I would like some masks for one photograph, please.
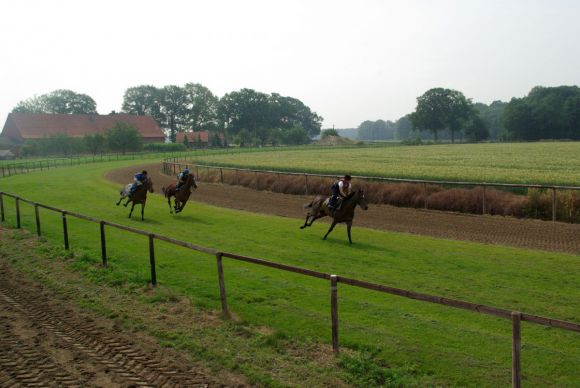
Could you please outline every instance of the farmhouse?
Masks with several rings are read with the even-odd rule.
[[[94,115],[78,114],[49,114],[9,113],[0,137],[0,144],[5,144],[12,148],[16,149],[28,140],[40,139],[59,134],[63,134],[73,137],[82,137],[86,135],[93,135],[99,133],[104,133],[118,122],[126,123],[135,127],[140,133],[145,143],[164,142],[165,135],[152,116],[141,116],[125,114]]]
[[[215,133],[212,133],[208,131],[188,131],[184,132],[178,132],[176,135],[176,143],[183,143],[186,136],[187,137],[188,143],[192,146],[201,146],[205,147],[211,145],[210,138],[211,136],[215,137]],[[219,133],[220,142],[223,146],[225,140],[223,133]]]

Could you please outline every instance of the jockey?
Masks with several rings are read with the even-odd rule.
[[[336,210],[340,209],[340,206],[342,202],[342,198],[343,198],[349,195],[351,190],[351,176],[347,174],[342,178],[334,183],[331,188],[332,192],[332,195],[328,205],[330,209]]]
[[[130,194],[132,194],[136,191],[138,187],[142,186],[144,183],[148,178],[147,172],[148,171],[144,170],[143,171],[134,175],[134,181],[132,185],[130,190]]]
[[[186,167],[178,176],[178,183],[176,187],[176,191],[179,191],[180,187],[186,182],[188,177],[190,173],[189,169]]]

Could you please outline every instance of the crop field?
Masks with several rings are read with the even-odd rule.
[[[158,194],[149,198],[144,221],[127,219],[128,209],[114,206],[119,187],[103,178],[109,169],[135,164],[137,161],[118,161],[63,168],[0,179],[0,189],[39,202],[209,247],[406,289],[578,322],[580,318],[580,256],[422,237],[354,227],[355,245],[348,246],[341,226],[325,241],[320,240],[328,225],[315,225],[308,231],[299,230],[300,220],[225,209],[191,201],[178,216],[170,215],[165,201]],[[387,365],[398,374],[398,384],[496,386],[509,384],[511,373],[511,324],[506,320],[347,287],[339,286],[340,341],[343,347],[367,354],[379,365]],[[272,328],[276,334],[301,342],[330,342],[329,286],[327,282],[224,259],[229,308],[244,322]],[[70,218],[68,223],[72,249],[85,253],[77,255],[77,269],[96,281],[113,285],[124,284],[141,291],[149,279],[147,238],[107,228],[107,245],[110,267],[106,271],[98,268],[100,257],[98,225]],[[524,323],[522,328],[524,384],[532,386],[575,386],[580,379],[580,335]],[[158,242],[156,248],[158,281],[161,285],[189,298],[200,308],[212,311],[220,310],[220,302],[215,258]],[[284,168],[302,168],[318,156],[310,153],[310,161],[293,164],[309,151],[281,151],[275,154],[265,152],[243,154],[244,163],[254,166]],[[391,175],[383,165],[394,165],[396,158],[391,153],[434,153],[440,146],[427,147],[398,147],[364,150],[370,167],[364,173]],[[42,233],[48,240],[60,245],[62,238],[60,215],[41,209]],[[507,149],[515,147],[511,154],[524,158],[532,145],[485,145],[481,147],[505,147],[502,159],[506,170],[515,173],[517,162],[508,163]],[[318,151],[319,168],[331,169],[338,154],[332,151]],[[29,205],[21,204],[23,227],[34,230],[34,211]],[[562,174],[571,166],[561,151],[555,156],[550,168]],[[570,147],[567,152],[580,151],[577,143],[539,144],[547,160],[550,147]],[[14,201],[5,197],[6,225],[15,225]],[[449,168],[456,149],[439,153],[442,167]],[[221,155],[219,160],[229,164],[243,164],[235,155]],[[356,161],[357,149],[338,152]],[[361,165],[353,165],[352,174],[362,174]],[[470,155],[469,146],[442,146],[457,147]]]
[[[571,185],[580,186],[580,142],[539,142],[535,143],[447,144],[424,146],[390,146],[369,148],[323,149],[278,150],[270,152],[219,155],[199,155],[196,160],[203,163],[235,167],[240,167],[321,173],[364,175],[387,177],[462,181]]]

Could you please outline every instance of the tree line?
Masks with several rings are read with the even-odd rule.
[[[128,88],[123,95],[122,111],[129,114],[142,115],[151,115],[168,134],[171,141],[175,142],[177,132],[206,130],[212,133],[211,139],[218,139],[217,133],[221,133],[226,143],[231,142],[246,146],[273,144],[302,144],[310,142],[311,138],[319,134],[323,119],[298,99],[274,93],[268,94],[246,88],[228,93],[220,99],[206,87],[197,83],[188,83],[183,86],[169,85],[160,88],[150,85],[142,85]],[[96,114],[96,103],[90,96],[67,90],[57,90],[50,93],[19,102],[12,112],[41,113],[90,114]]]
[[[21,152],[21,156],[36,156],[61,155],[66,157],[77,154],[91,154],[95,155],[110,152],[118,152],[123,153],[142,150],[144,146],[142,137],[138,130],[131,125],[123,122],[117,122],[113,127],[109,129],[103,134],[86,135],[82,137],[72,137],[65,134],[57,134],[51,135],[43,139],[36,139],[27,141],[23,146]],[[148,143],[145,147],[151,146]]]
[[[363,122],[357,127],[358,140],[402,140],[414,138],[438,141],[442,139],[454,141],[458,138],[469,141],[493,140],[498,141],[533,141],[547,139],[563,139],[580,140],[580,88],[576,86],[542,87],[534,87],[524,98],[512,98],[510,102],[495,101],[488,105],[481,103],[474,103],[459,91],[441,88],[430,89],[418,98],[415,111],[402,117],[395,122],[380,120]]]

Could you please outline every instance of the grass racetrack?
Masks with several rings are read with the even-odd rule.
[[[387,285],[578,322],[580,318],[580,256],[429,238],[357,228],[354,246],[347,246],[343,228],[337,228],[327,242],[320,239],[328,225],[318,225],[307,231],[300,231],[296,220],[219,208],[191,201],[177,217],[170,215],[165,201],[156,195],[149,198],[144,221],[127,219],[128,209],[114,207],[119,186],[104,179],[106,170],[137,163],[125,161],[58,169],[47,172],[16,176],[0,180],[0,190],[51,205],[162,234],[201,245]],[[511,327],[509,321],[342,286],[338,289],[341,346],[365,352],[376,364],[389,366],[398,384],[496,386],[509,384],[511,369]],[[274,270],[225,260],[224,264],[229,307],[241,321],[272,328],[279,337],[289,337],[299,341],[330,342],[329,286],[326,282]],[[111,267],[104,271],[97,266],[100,259],[98,225],[69,218],[70,241],[73,248],[88,253],[78,256],[77,267],[95,280],[143,288],[149,279],[148,246],[145,238],[109,228],[106,235]],[[533,386],[575,386],[580,379],[580,340],[579,334],[522,323],[524,385]],[[160,284],[188,297],[201,309],[219,310],[219,296],[214,258],[157,242],[156,246],[158,267],[157,273]],[[62,242],[60,215],[41,210],[43,236],[56,243]],[[22,220],[25,227],[34,229],[34,210],[22,203]],[[5,198],[8,226],[15,223],[13,200]],[[357,368],[346,361],[341,368]]]
[[[387,145],[383,147],[362,148],[287,149],[239,154],[232,153],[221,155],[198,155],[196,160],[201,162],[226,166],[320,173],[361,175],[416,179],[431,179],[438,180],[566,185],[573,186],[580,186],[580,172],[577,167],[580,161],[580,142],[536,142],[532,143],[445,144],[422,146],[395,146]],[[344,171],[344,166],[348,166],[348,171]]]

